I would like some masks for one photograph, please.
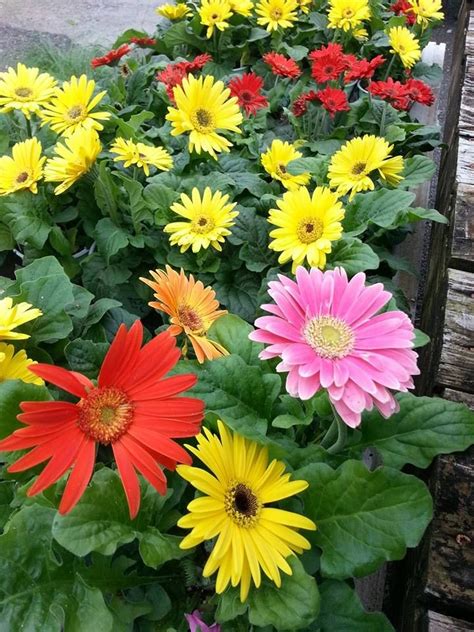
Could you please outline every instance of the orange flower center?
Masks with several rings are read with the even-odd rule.
[[[198,313],[190,307],[186,305],[178,306],[178,316],[182,326],[194,332],[202,332],[205,330],[203,321]]]
[[[306,341],[316,352],[320,357],[330,359],[341,359],[350,353],[354,347],[355,338],[352,330],[349,325],[342,320],[331,316],[322,316],[313,318],[307,322],[303,330],[303,335]]]
[[[106,387],[91,390],[86,397],[78,403],[79,410],[78,427],[87,435],[94,440],[106,445],[115,442],[126,432],[133,420],[133,405],[126,394],[120,389],[115,387]]]
[[[238,482],[232,482],[225,495],[224,502],[225,510],[230,519],[240,527],[247,528],[255,526],[262,506],[254,492],[245,484]]]

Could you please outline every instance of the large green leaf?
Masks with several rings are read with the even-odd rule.
[[[43,401],[51,399],[48,391],[45,387],[27,383],[19,380],[7,380],[0,383],[0,439],[5,438],[17,429],[25,426],[17,421],[17,416],[20,412],[20,403],[23,401]]]
[[[2,198],[0,204],[0,217],[3,223],[8,226],[17,243],[22,244],[26,244],[35,248],[41,249],[44,245],[52,228],[53,224],[46,201],[40,196],[36,196],[28,192],[20,192],[14,195]]]
[[[322,549],[321,571],[324,576],[338,579],[363,576],[375,570],[385,561],[402,559],[408,547],[413,547],[418,544],[432,516],[432,500],[428,490],[421,480],[393,469],[384,467],[371,472],[359,461],[350,460],[343,463],[336,471],[322,463],[305,466],[295,473],[295,478],[307,480],[310,486],[303,496],[305,504],[305,514],[316,522],[318,529],[314,536],[314,541]]]
[[[436,163],[430,158],[423,155],[418,155],[405,159],[404,162],[403,179],[400,184],[400,188],[410,188],[418,185],[431,179],[436,171]]]
[[[240,208],[235,224],[232,228],[232,235],[228,237],[231,243],[241,246],[239,254],[240,259],[245,262],[247,269],[256,272],[261,272],[265,269],[276,263],[276,255],[268,248],[269,238],[269,224],[264,218],[256,214],[254,209],[246,208]]]
[[[364,414],[359,442],[346,450],[350,457],[359,458],[366,448],[374,448],[380,453],[385,464],[392,467],[401,468],[407,463],[420,467],[427,467],[436,455],[465,450],[474,443],[474,413],[464,405],[439,398],[417,397],[411,394],[402,394],[397,397],[401,410],[386,420],[376,410]]]
[[[376,269],[379,265],[379,258],[372,248],[367,244],[362,243],[359,239],[346,239],[339,240],[333,247],[333,251],[328,255],[328,262],[327,267],[330,269],[340,265],[345,269],[349,276],[355,275],[356,273],[370,269]]]
[[[129,241],[129,236],[124,230],[115,224],[108,218],[103,218],[97,222],[95,230],[95,236],[99,253],[104,256],[107,263],[109,263],[110,259],[122,249],[128,245]]]
[[[356,195],[353,201],[346,206],[346,214],[343,224],[345,232],[351,235],[358,235],[364,232],[370,223],[385,228],[397,223],[397,219],[401,211],[405,211],[415,199],[415,195],[411,192],[396,190],[380,189],[372,192],[360,193]]]
[[[263,363],[258,357],[259,353],[263,350],[263,345],[250,340],[249,335],[253,330],[252,326],[242,319],[232,314],[227,314],[214,322],[208,333],[209,338],[218,342],[231,354],[237,354],[243,359],[246,364],[260,366],[263,370],[268,367],[268,363]]]
[[[84,374],[89,377],[93,378],[97,377],[98,371],[101,366],[106,353],[109,347],[109,343],[91,341],[86,339],[75,339],[68,343],[64,350],[65,355],[70,369]]]

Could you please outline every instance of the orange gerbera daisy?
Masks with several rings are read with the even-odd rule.
[[[196,375],[188,374],[165,378],[165,374],[174,367],[180,356],[176,342],[168,332],[163,332],[142,347],[143,329],[140,321],[136,321],[129,330],[121,325],[103,362],[96,385],[82,374],[47,364],[30,365],[29,369],[36,375],[79,398],[79,402],[53,401],[30,401],[20,403],[22,413],[17,418],[27,425],[0,442],[0,451],[10,451],[34,448],[8,468],[9,472],[19,472],[50,460],[27,493],[28,497],[37,494],[56,482],[72,467],[59,507],[59,513],[66,514],[77,504],[90,480],[95,464],[97,444],[110,445],[113,453],[126,495],[132,520],[137,515],[140,504],[140,485],[136,470],[141,473],[160,494],[165,494],[167,486],[166,478],[160,466],[175,470],[177,463],[191,464],[190,455],[173,439],[193,436],[199,433],[204,411],[204,404],[200,399],[177,396],[196,384]]]
[[[207,338],[206,335],[213,322],[228,312],[224,310],[219,310],[219,304],[215,297],[215,291],[210,287],[205,287],[201,281],[196,281],[191,274],[188,278],[182,269],[179,274],[167,265],[166,272],[162,270],[150,271],[154,281],[144,278],[140,279],[154,290],[154,295],[157,301],[148,303],[152,307],[162,311],[169,315],[171,324],[168,330],[171,335],[176,336],[184,332],[191,342],[198,361],[202,364],[205,359],[211,360],[228,354],[227,350],[220,344]]]

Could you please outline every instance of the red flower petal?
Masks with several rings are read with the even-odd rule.
[[[30,488],[28,489],[27,494],[30,497],[39,493],[56,482],[60,478],[63,476],[73,463],[79,450],[81,443],[80,441],[68,442],[63,443],[63,450],[56,450],[51,459]]]
[[[77,419],[78,415],[78,410],[77,405],[68,402],[56,401],[43,402],[28,401],[20,403],[20,407],[23,412],[17,416],[17,419],[23,423],[31,425],[40,424],[46,426],[53,424],[60,421],[65,422]]]
[[[181,463],[192,464],[192,459],[188,452],[174,441],[156,431],[149,430],[143,427],[138,427],[132,424],[127,435],[121,438],[124,445],[128,446],[129,435],[141,443],[146,445],[158,453]]]
[[[166,477],[156,463],[154,459],[147,450],[137,443],[133,441],[130,437],[126,437],[122,442],[129,455],[134,465],[158,492],[163,495],[166,493],[167,485]]]
[[[137,319],[128,332],[124,324],[121,324],[111,345],[104,359],[98,378],[98,386],[103,387],[113,385],[119,385],[118,383],[120,376],[132,372],[138,358],[143,337],[143,328],[141,322]]]
[[[87,390],[94,387],[93,383],[86,377],[79,373],[67,370],[53,365],[39,363],[28,366],[32,372],[43,379],[76,396],[83,399],[87,394]]]
[[[197,376],[193,374],[184,374],[160,380],[155,386],[150,387],[147,383],[128,389],[129,395],[136,399],[143,401],[157,400],[177,395],[193,387],[197,382]]]
[[[73,468],[66,485],[59,507],[59,513],[64,514],[68,513],[77,503],[81,497],[91,478],[95,462],[96,446],[94,441],[84,436]]]
[[[135,518],[138,512],[140,505],[140,484],[136,473],[127,450],[123,447],[122,440],[118,440],[112,447],[119,474],[120,475],[127,500],[131,519]]]

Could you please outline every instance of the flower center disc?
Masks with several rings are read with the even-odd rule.
[[[79,119],[82,119],[84,115],[84,107],[81,105],[76,105],[68,110],[67,115],[67,116],[71,121],[75,121]]]
[[[15,95],[21,99],[26,99],[32,96],[32,91],[30,88],[24,87],[20,87],[15,90]]]
[[[343,10],[343,17],[349,19],[353,17],[354,15],[354,10],[348,7]]]
[[[224,500],[225,509],[229,517],[240,527],[247,528],[254,526],[257,521],[261,508],[261,504],[252,490],[246,485],[242,483],[238,483],[234,482],[227,491]]]
[[[274,8],[276,9],[272,9],[270,13],[270,17],[275,21],[278,21],[282,16],[282,12],[280,9]]]
[[[297,226],[296,231],[298,238],[302,243],[309,244],[314,242],[321,238],[324,229],[323,224],[320,219],[313,217],[309,216],[304,218],[299,221]]]
[[[192,221],[192,228],[195,233],[201,234],[205,234],[210,232],[215,226],[215,221],[210,217],[205,215],[201,215]]]
[[[104,388],[97,388],[89,392],[88,396],[78,402],[79,412],[78,425],[80,429],[92,439],[106,445],[115,442],[126,432],[133,420],[133,404],[122,390],[115,387],[108,387]]]
[[[16,179],[16,182],[20,184],[25,182],[28,178],[29,176],[28,172],[24,171],[19,174]]]
[[[199,132],[204,133],[208,133],[214,130],[215,127],[213,114],[207,110],[202,108],[200,108],[195,111],[191,117],[191,120],[195,128]]]
[[[355,338],[352,329],[343,321],[337,318],[330,316],[322,316],[313,318],[307,322],[303,330],[303,335],[306,341],[315,351],[320,357],[330,359],[341,359],[350,353],[354,347]]]
[[[200,316],[193,309],[186,305],[181,305],[183,306],[179,306],[177,311],[179,319],[182,325],[187,328],[193,332],[202,332],[204,329],[204,324]]]
[[[367,164],[363,162],[356,162],[352,168],[352,174],[357,176],[363,174],[366,168]]]

